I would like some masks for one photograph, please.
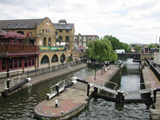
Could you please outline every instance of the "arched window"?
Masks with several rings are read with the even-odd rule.
[[[65,59],[66,59],[64,54],[62,54],[60,58],[61,63],[64,63]]]
[[[17,33],[25,35],[24,34],[24,32],[22,31],[17,31]]]
[[[57,62],[58,62],[58,56],[55,54],[52,58],[52,63]]]
[[[49,59],[47,55],[44,55],[42,59],[41,60],[41,64],[48,64],[49,63]]]

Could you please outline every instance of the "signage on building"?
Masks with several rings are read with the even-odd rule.
[[[64,51],[65,49],[65,47],[39,47],[40,50],[44,50],[57,51]]]

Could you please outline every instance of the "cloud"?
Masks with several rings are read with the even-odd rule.
[[[160,8],[160,1],[158,0],[119,0],[44,0],[27,0],[22,2],[21,0],[0,0],[0,9],[1,13],[0,15],[0,19],[22,19],[26,18],[30,19],[37,18],[42,18],[48,16],[54,23],[59,21],[59,19],[66,19],[68,23],[75,23],[75,34],[81,33],[82,34],[96,34],[100,36],[108,35],[112,35],[116,37],[121,41],[129,43],[150,43],[155,41],[155,36],[160,36],[160,18],[159,14]]]

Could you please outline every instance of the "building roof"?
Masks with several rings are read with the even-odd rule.
[[[83,35],[79,34],[74,36],[76,36],[76,37],[80,36],[85,37],[100,37],[97,35]]]
[[[70,24],[72,23],[68,24],[69,23],[66,24],[53,23],[56,29],[58,30],[62,29],[69,30],[74,28],[74,24]]]
[[[66,23],[68,22],[64,19],[60,19],[59,22],[60,23],[53,23],[56,29],[58,30],[62,29],[69,30],[74,29],[74,24],[72,23]]]
[[[36,28],[37,24],[39,24],[45,19],[43,18],[41,19],[26,19],[12,20],[0,20],[0,29],[23,29]]]

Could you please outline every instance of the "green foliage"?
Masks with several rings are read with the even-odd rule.
[[[88,48],[86,52],[87,55],[90,59],[95,60],[99,62],[103,62],[107,60],[108,61],[115,61],[117,60],[117,56],[114,52],[112,48],[112,46],[110,42],[110,41],[105,38],[103,39],[97,40],[89,42],[88,44]]]
[[[141,50],[141,46],[138,46],[138,45],[134,47],[136,52],[140,52]]]
[[[106,35],[105,38],[109,40],[111,43],[114,51],[117,49],[125,49],[126,52],[129,52],[131,50],[129,45],[125,43],[118,41],[120,40],[115,37]]]
[[[148,47],[149,48],[155,48],[159,46],[156,42],[154,45],[152,42]]]

